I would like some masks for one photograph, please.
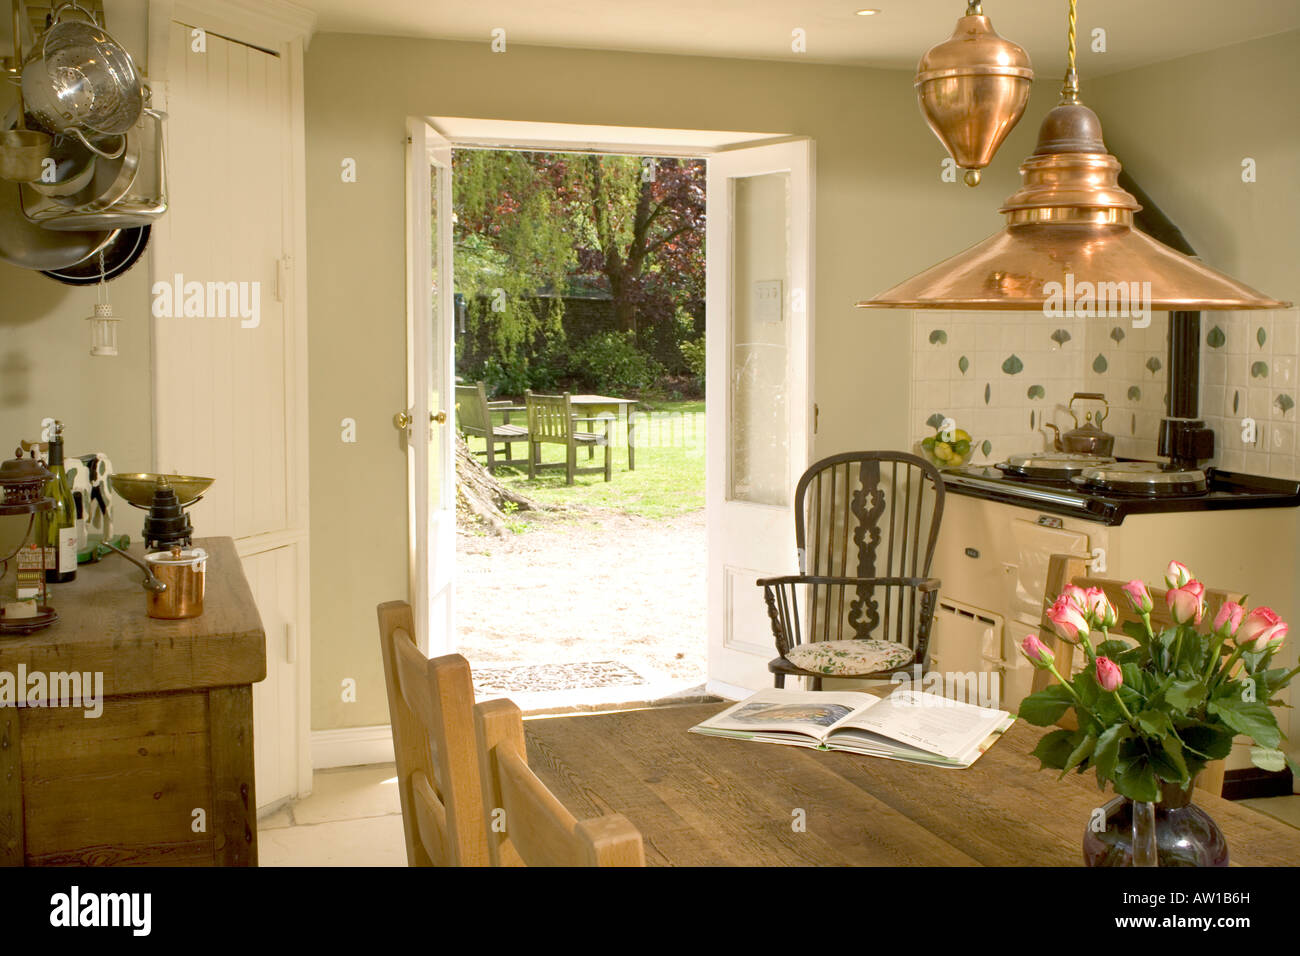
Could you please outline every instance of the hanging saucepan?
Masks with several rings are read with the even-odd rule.
[[[53,136],[48,155],[53,161],[52,167],[47,170],[42,162],[41,174],[25,184],[41,194],[52,198],[77,195],[89,185],[93,176],[96,156],[75,137]],[[16,131],[19,111],[16,106],[7,113],[2,127],[5,132]]]
[[[22,214],[18,184],[0,183],[0,260],[19,267],[38,271],[63,269],[94,256],[116,236],[117,230],[66,232],[54,232],[29,222]]]
[[[29,116],[47,132],[74,136],[99,156],[115,159],[125,147],[124,135],[137,123],[144,105],[143,84],[128,52],[96,23],[92,14],[72,2],[57,7],[39,48],[23,67],[22,90]],[[84,21],[63,18],[73,12],[88,18]]]
[[[111,159],[96,157],[90,181],[79,192],[53,197],[43,204],[24,187],[22,193],[23,213],[28,220],[52,231],[83,231],[88,229],[120,228],[128,224],[99,221],[105,211],[109,210],[129,193],[137,175],[140,159],[140,139],[132,132],[125,137],[125,148],[121,156]]]
[[[78,287],[98,285],[102,281],[112,281],[130,270],[143,255],[147,248],[151,232],[151,226],[146,225],[137,228],[123,229],[114,234],[114,238],[101,250],[82,261],[62,269],[44,270],[43,274],[64,284]]]

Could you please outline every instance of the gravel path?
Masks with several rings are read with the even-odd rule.
[[[459,649],[472,663],[485,665],[620,661],[636,669],[681,681],[684,689],[705,680],[706,637],[705,524],[703,510],[671,519],[653,520],[611,511],[570,512],[526,518],[530,530],[505,539],[463,534],[457,537],[456,604]]]

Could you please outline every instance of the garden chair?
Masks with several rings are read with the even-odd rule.
[[[1057,553],[1050,558],[1046,580],[1044,607],[1039,636],[1053,653],[1057,669],[1063,676],[1070,678],[1083,658],[1082,651],[1060,639],[1046,615],[1068,582],[1084,588],[1101,587],[1117,612],[1117,624],[1110,630],[1117,636],[1122,635],[1124,623],[1138,623],[1142,620],[1134,611],[1122,589],[1125,581],[1087,577],[1087,558]],[[1218,795],[1222,794],[1226,771],[1226,760],[1216,760],[1209,763],[1197,779],[1196,788]],[[1148,587],[1153,603],[1150,619],[1152,627],[1158,632],[1174,623],[1163,589]],[[1206,619],[1212,620],[1225,601],[1242,602],[1243,594],[1207,588],[1205,592]],[[1037,692],[1057,681],[1048,670],[1035,670],[1032,691]],[[1068,711],[1056,724],[1063,728],[1073,730],[1078,727],[1074,714]]]
[[[474,694],[468,661],[458,654],[428,660],[415,644],[412,609],[407,602],[388,602],[377,608],[408,863],[412,866],[487,866],[490,861],[473,727]]]
[[[929,575],[944,505],[944,485],[936,468],[919,458],[902,452],[874,451],[835,455],[813,464],[798,481],[795,493],[795,522],[800,574],[760,580],[779,655],[768,664],[777,688],[784,687],[786,676],[807,677],[814,690],[822,690],[822,679],[879,679],[928,661],[929,644],[940,582]]]
[[[529,448],[528,466],[530,479],[535,478],[537,471],[543,468],[565,467],[567,485],[573,485],[577,474],[602,472],[606,483],[612,479],[612,462],[611,455],[612,437],[611,428],[612,418],[576,418],[569,392],[558,396],[534,394],[530,391],[525,391]],[[578,468],[577,463],[577,448],[604,446],[603,466]],[[564,464],[543,464],[541,460],[541,448],[543,444],[557,444],[566,447],[566,460]],[[603,432],[581,431],[576,425],[604,422]]]
[[[490,402],[487,398],[486,387],[482,381],[473,385],[456,385],[457,425],[466,436],[484,438],[486,446],[486,468],[492,474],[499,466],[522,466],[527,463],[525,459],[514,459],[512,450],[513,442],[527,442],[528,430],[522,426],[509,424],[510,413],[525,410],[506,401]],[[493,424],[493,414],[504,412],[505,422],[499,425]],[[504,445],[505,458],[497,458],[497,445]]]
[[[474,706],[474,728],[479,759],[484,813],[489,822],[489,853],[493,866],[548,866],[639,867],[645,865],[643,841],[635,826],[620,813],[579,821],[561,803],[528,766],[523,724],[519,708],[511,700],[497,699]]]

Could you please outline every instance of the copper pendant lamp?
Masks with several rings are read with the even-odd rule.
[[[921,59],[916,78],[918,102],[925,119],[957,165],[966,170],[964,181],[972,187],[980,182],[980,171],[987,166],[1007,136],[1020,120],[1028,102],[1033,73],[1026,50],[997,34],[978,0],[971,1],[950,38],[930,49]]]
[[[864,308],[940,309],[1027,311],[1050,306],[1064,289],[1115,290],[1142,295],[1146,307],[1161,311],[1241,310],[1289,308],[1290,303],[1273,299],[1155,240],[1134,228],[1134,213],[1142,207],[1132,195],[1118,185],[1120,162],[1105,149],[1099,117],[1079,101],[1076,62],[1077,0],[1069,0],[1069,65],[1060,104],[1048,114],[1042,125],[1036,150],[1020,167],[1023,184],[1001,207],[1007,223],[997,234],[857,306]]]

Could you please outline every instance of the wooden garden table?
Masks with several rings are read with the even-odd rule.
[[[1081,838],[1091,811],[1110,797],[1098,791],[1092,775],[1066,777],[1040,770],[1030,752],[1044,731],[1018,721],[971,769],[951,770],[855,755],[708,737],[687,733],[688,728],[723,709],[722,703],[659,708],[598,715],[530,719],[525,723],[530,765],[579,819],[619,811],[641,830],[648,865],[944,865],[1081,866]],[[1233,864],[1280,866],[1300,865],[1300,831],[1245,807],[1199,792],[1195,801],[1214,817],[1226,834]],[[804,811],[806,833],[794,830],[798,810]]]
[[[571,396],[571,405],[580,411],[580,418],[594,418],[606,412],[616,419],[622,416],[622,409],[626,407],[628,446],[628,461],[629,471],[635,470],[635,441],[633,419],[633,409],[638,404],[637,400],[597,395],[584,394]],[[594,455],[594,448],[589,448],[589,455]],[[593,430],[594,425],[589,424],[588,431]]]

